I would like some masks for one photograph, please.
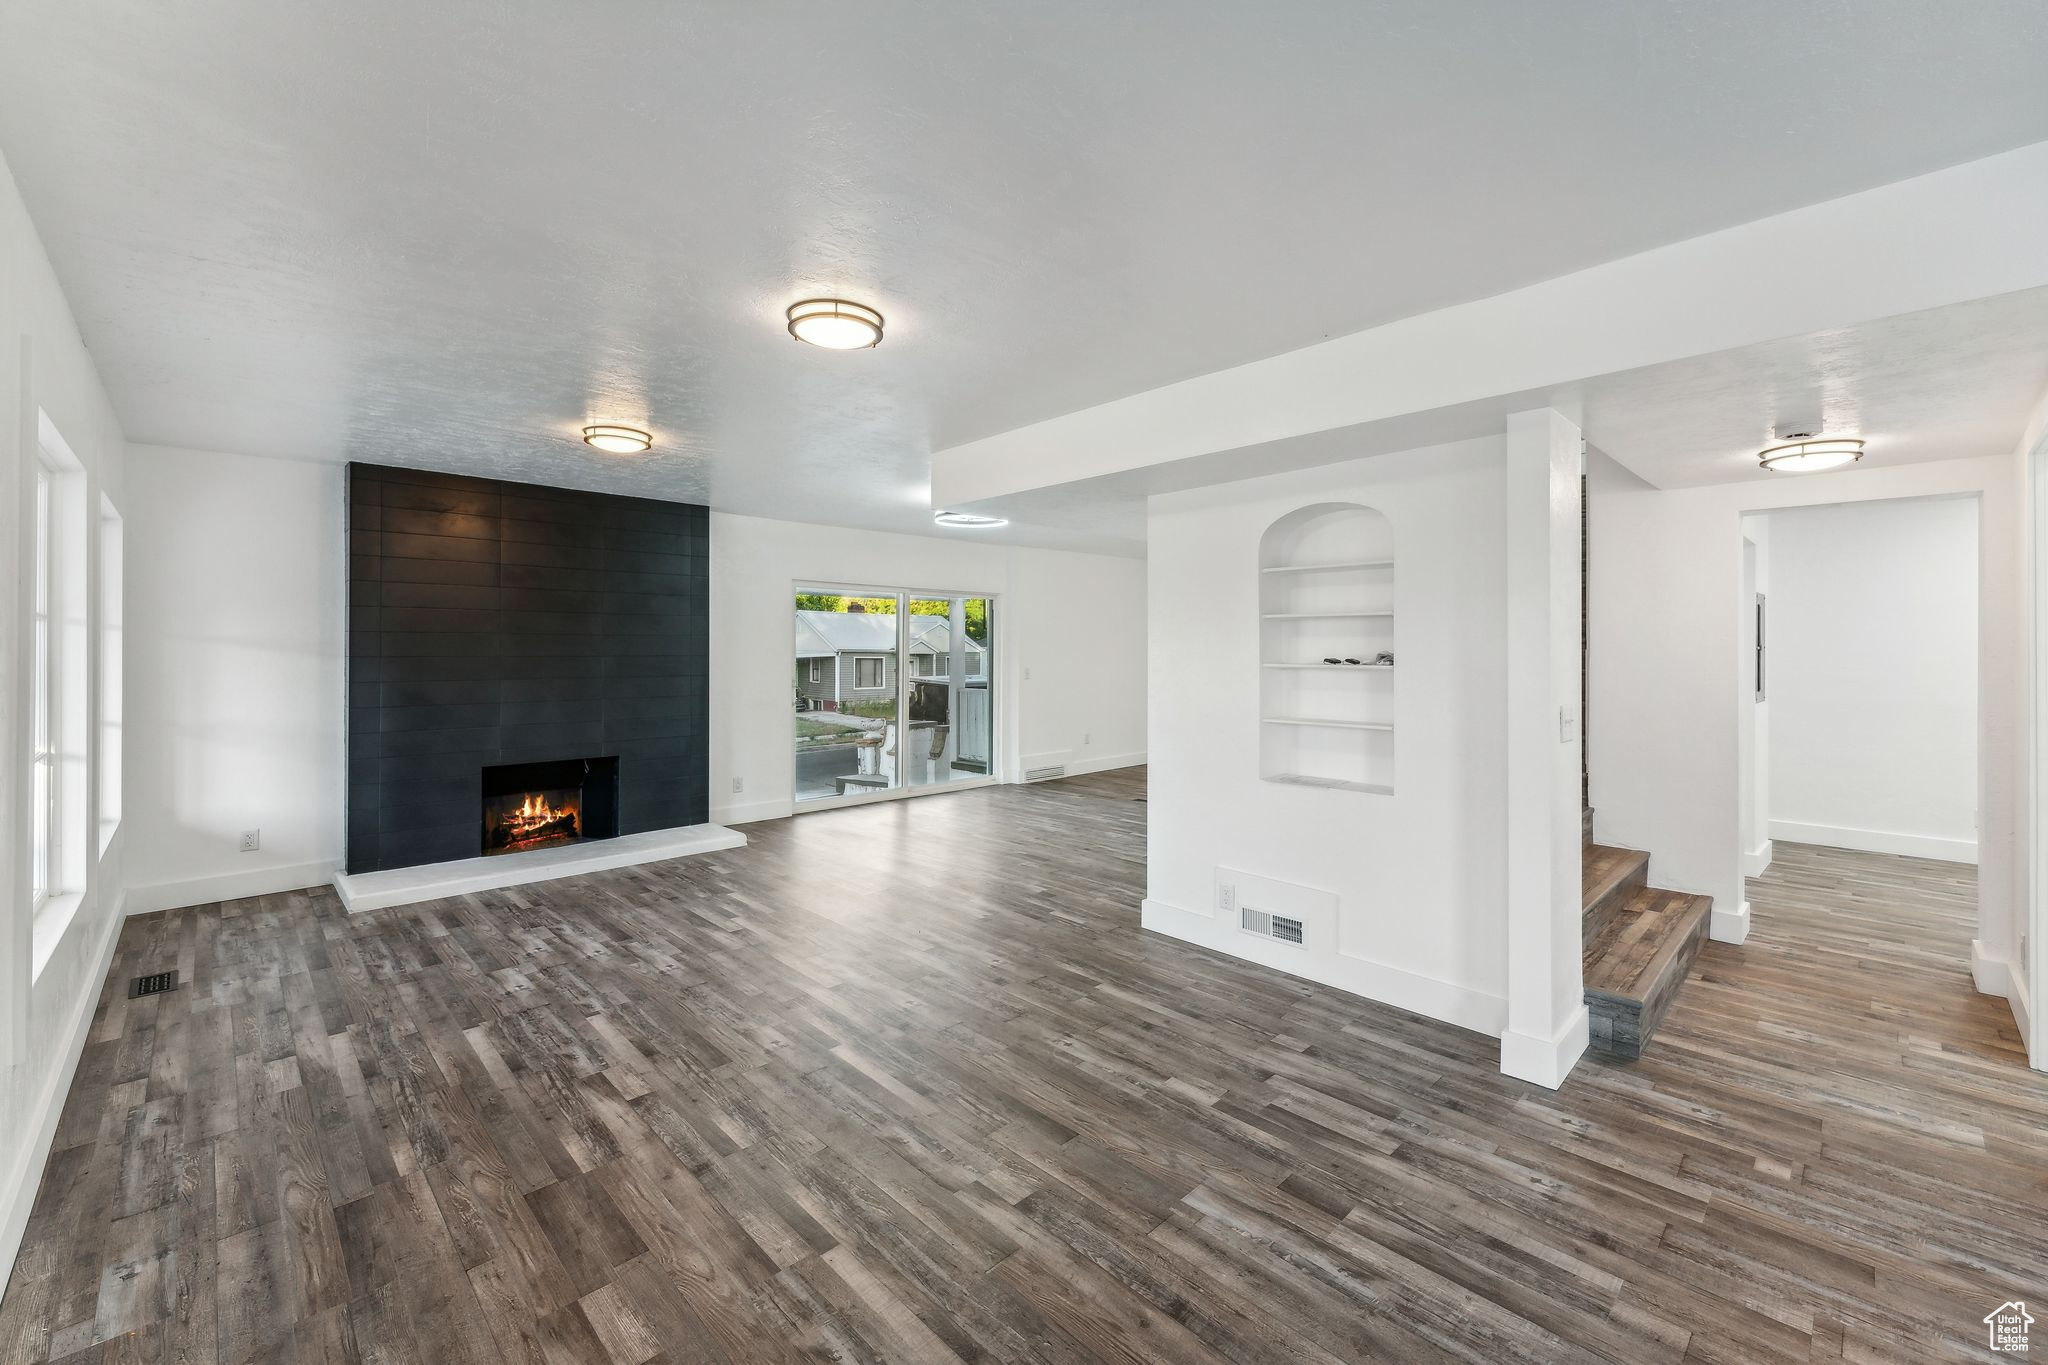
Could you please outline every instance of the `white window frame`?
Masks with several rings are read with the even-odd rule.
[[[60,780],[56,712],[60,689],[55,601],[58,472],[46,451],[39,450],[34,470],[31,588],[31,655],[29,757],[30,841],[30,915],[39,921],[53,893],[61,866],[62,823],[58,807]]]
[[[99,585],[99,656],[98,793],[98,851],[104,856],[119,828],[123,806],[123,585],[125,546],[124,520],[113,502],[103,494],[100,498]]]
[[[822,659],[814,657],[808,660],[808,683],[812,685],[820,685],[823,681]]]
[[[89,586],[91,576],[87,478],[83,466],[45,412],[39,414],[31,601],[37,639],[31,643],[30,801],[35,808],[29,818],[31,881],[31,980],[39,979],[76,915],[86,889],[92,846],[89,818],[92,699],[87,676],[91,661]]]
[[[853,685],[851,690],[857,691],[872,690],[886,690],[888,686],[886,667],[887,655],[883,654],[853,655]],[[873,662],[877,666],[878,680],[872,684],[861,683],[861,664]]]

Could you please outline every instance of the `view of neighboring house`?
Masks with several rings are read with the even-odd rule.
[[[800,710],[836,710],[851,702],[893,698],[898,681],[897,617],[888,614],[799,610],[795,612],[795,685]],[[909,619],[911,678],[946,678],[952,647],[950,620],[942,616],[911,615]],[[986,647],[970,637],[966,642],[966,678],[985,677]]]

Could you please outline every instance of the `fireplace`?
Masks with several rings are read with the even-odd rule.
[[[484,767],[482,774],[481,851],[485,857],[615,837],[618,832],[618,758],[606,757]]]

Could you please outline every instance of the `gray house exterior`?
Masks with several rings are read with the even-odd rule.
[[[901,670],[897,654],[897,617],[889,614],[795,611],[795,693],[800,710],[834,710],[861,701],[887,701],[895,696]],[[913,614],[909,619],[911,677],[945,678],[952,648],[950,623],[946,617]],[[965,642],[967,678],[985,677],[987,648],[970,638]]]

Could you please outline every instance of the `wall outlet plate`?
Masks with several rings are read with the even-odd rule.
[[[244,852],[260,851],[260,829],[252,829],[241,832],[239,840],[239,851]]]

